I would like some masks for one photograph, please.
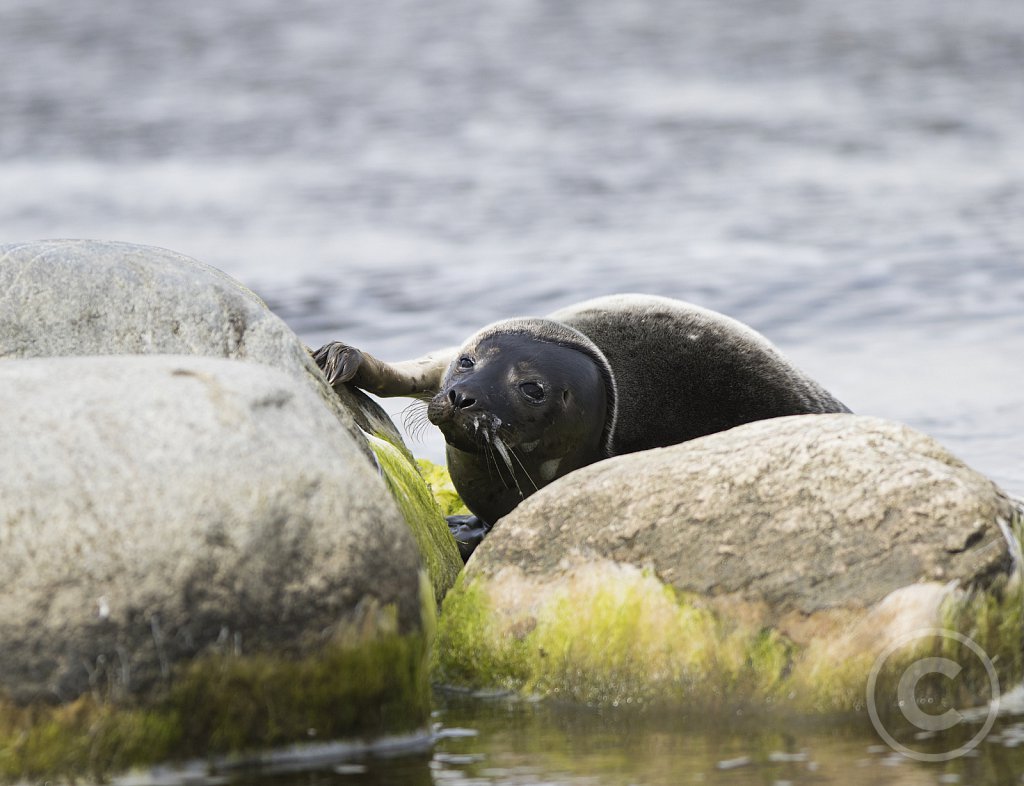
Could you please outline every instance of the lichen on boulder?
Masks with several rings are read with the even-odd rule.
[[[538,492],[497,523],[444,603],[435,658],[435,679],[475,688],[502,688],[599,704],[667,705],[703,713],[750,707],[782,707],[815,714],[863,710],[868,673],[887,645],[911,629],[949,628],[976,639],[994,658],[1002,680],[1021,678],[1022,615],[1019,546],[1020,511],[997,487],[948,454],[932,440],[905,427],[872,418],[828,414],[757,422],[669,448],[618,457],[570,474]],[[987,700],[984,676],[966,671],[961,684],[976,686],[972,701]],[[882,681],[919,654],[908,650],[886,665]],[[922,646],[940,648],[945,644],[933,638]]]

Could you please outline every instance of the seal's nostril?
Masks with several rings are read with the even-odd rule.
[[[476,404],[476,399],[466,397],[459,391],[453,388],[448,392],[447,397],[452,406],[457,410],[470,408]]]

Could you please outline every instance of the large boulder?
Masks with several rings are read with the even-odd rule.
[[[0,357],[25,357],[122,354],[197,354],[247,360],[283,367],[302,368],[302,347],[281,320],[269,312],[257,296],[215,268],[167,249],[125,243],[87,240],[56,240],[0,245]]]
[[[426,663],[437,601],[454,581],[462,563],[439,509],[393,425],[377,405],[356,390],[332,391],[299,338],[252,293],[208,265],[159,248],[90,241],[54,241],[0,247],[0,584],[0,779],[102,776],[132,764],[189,756],[256,756],[279,745],[355,736],[371,745],[380,735],[425,728],[430,710]]]
[[[0,673],[0,775],[15,777],[109,771],[141,761],[267,747],[305,740],[408,731],[428,723],[429,695],[425,661],[435,602],[413,538],[375,469],[311,387],[268,365],[192,356],[42,358],[0,364]]]
[[[927,437],[901,425],[853,415],[796,416],[758,422],[668,448],[617,457],[570,474],[533,495],[500,521],[475,554],[443,607],[437,652],[438,680],[478,688],[501,687],[595,703],[669,704],[704,712],[753,705],[822,712],[864,709],[872,669],[882,684],[924,651],[946,651],[956,636],[923,636],[889,659],[892,648],[911,631],[938,629],[969,637],[986,650],[1005,683],[1021,677],[1020,511],[1000,490]],[[939,701],[984,701],[991,693],[984,665],[975,658],[952,695],[949,681],[935,683]]]
[[[381,470],[421,548],[438,600],[443,596],[461,568],[459,553],[396,428],[377,404],[353,387],[333,391],[298,337],[255,294],[214,267],[166,249],[117,242],[82,240],[53,240],[0,246],[0,360],[45,357],[160,354],[220,357],[266,364],[291,374],[311,388],[342,425],[348,436]]]
[[[221,357],[267,364],[304,378],[321,392],[322,397],[357,441],[363,443],[355,423],[359,406],[340,407],[301,342],[280,318],[272,313],[258,296],[217,269],[167,249],[117,242],[86,240],[56,240],[0,245],[0,359],[133,354],[173,354]]]

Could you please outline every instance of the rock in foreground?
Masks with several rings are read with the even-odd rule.
[[[367,461],[381,465],[388,484],[421,548],[436,596],[440,599],[454,581],[462,563],[454,543],[394,425],[375,402],[354,389],[332,390],[295,333],[251,291],[211,266],[169,250],[126,243],[88,240],[53,240],[0,246],[0,360],[48,357],[124,355],[191,355],[228,358],[269,365],[289,374],[312,389],[345,430],[348,439],[361,448]],[[369,445],[365,435],[378,438]]]
[[[878,656],[903,635],[924,628],[950,629],[972,637],[991,657],[1004,681],[1021,677],[1020,513],[999,488],[955,459],[931,439],[900,425],[852,415],[795,416],[754,423],[673,447],[623,456],[587,467],[544,488],[502,519],[473,557],[443,606],[436,669],[441,681],[471,687],[500,687],[600,704],[669,704],[700,712],[773,704],[816,713],[862,709],[868,676]],[[879,681],[883,685],[921,652],[948,649],[948,639],[931,636],[886,660]],[[984,669],[965,662],[965,678],[943,700],[988,699]]]
[[[142,761],[263,748],[287,743],[418,729],[428,721],[429,691],[424,663],[433,613],[433,595],[421,569],[416,544],[375,469],[310,387],[268,366],[211,358],[158,356],[150,357],[53,358],[0,363],[0,601],[0,776],[103,774]]]
[[[89,240],[56,240],[0,245],[0,359],[73,356],[166,354],[220,357],[266,364],[295,375],[321,390],[322,398],[356,439],[360,440],[350,407],[341,409],[299,339],[255,294],[214,267],[169,250],[126,243]]]

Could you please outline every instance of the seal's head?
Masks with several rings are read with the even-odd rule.
[[[469,338],[445,374],[440,391],[428,406],[428,418],[442,430],[447,442],[448,466],[455,484],[469,508],[490,524],[510,510],[523,498],[561,475],[608,456],[615,422],[615,384],[610,367],[601,352],[586,336],[559,322],[542,319],[514,319],[493,324]]]

